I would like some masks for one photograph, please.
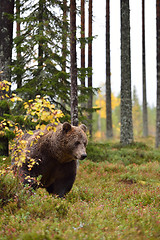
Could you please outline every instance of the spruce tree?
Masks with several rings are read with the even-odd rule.
[[[23,69],[23,76],[22,87],[17,88],[17,92],[21,93],[26,100],[35,98],[36,95],[40,95],[43,96],[48,95],[51,101],[58,105],[58,107],[62,106],[60,99],[62,99],[69,104],[69,89],[70,85],[68,79],[68,75],[64,69],[64,56],[66,59],[67,51],[65,57],[64,54],[64,39],[64,24],[62,12],[63,10],[63,4],[59,1],[47,0],[39,0],[35,2],[30,0],[22,0],[20,10],[21,14],[21,18],[18,19],[18,14],[16,20],[17,21],[21,22],[21,27],[20,36],[15,37],[15,43],[19,43],[19,46],[23,60],[21,59],[24,65]],[[19,62],[15,60],[15,64],[13,69],[15,72],[18,67]],[[67,39],[67,30],[65,33],[66,34],[65,38]]]

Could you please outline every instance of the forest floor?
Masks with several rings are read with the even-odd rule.
[[[56,198],[48,194],[44,189],[40,189],[32,193],[27,188],[22,188],[21,186],[8,170],[0,177],[0,240],[8,239],[33,240],[49,240],[53,239],[62,240],[85,240],[126,239],[130,240],[143,239],[160,239],[160,150],[154,148],[153,138],[149,138],[146,140],[142,139],[138,140],[143,142],[137,142],[128,147],[122,147],[119,143],[113,142],[98,142],[96,143],[90,142],[87,149],[88,159],[80,162],[77,177],[74,185],[70,193],[63,199]],[[0,158],[1,168],[9,163],[9,159]]]

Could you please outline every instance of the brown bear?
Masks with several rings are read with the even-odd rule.
[[[25,156],[25,160],[19,170],[20,177],[23,181],[24,184],[28,184],[35,189],[39,186],[45,188],[50,193],[58,195],[60,197],[62,197],[71,190],[76,177],[78,160],[82,160],[87,157],[86,150],[87,141],[86,130],[86,126],[83,124],[78,127],[73,126],[66,122],[62,124],[58,124],[55,131],[48,125],[43,132],[39,130],[34,131],[33,135],[26,134],[22,137],[26,141]],[[15,164],[16,154],[16,148],[13,152],[13,156],[12,163]],[[37,184],[37,181],[33,180],[39,176],[41,176],[40,184]],[[32,167],[29,166],[33,163]]]

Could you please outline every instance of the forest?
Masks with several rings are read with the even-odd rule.
[[[156,0],[156,61],[157,79],[156,106],[149,106],[147,99],[146,65],[145,10],[145,0],[141,0],[142,17],[141,21],[142,47],[142,87],[143,93],[141,105],[137,91],[137,86],[132,87],[131,74],[131,38],[130,15],[130,0],[120,0],[120,36],[121,86],[117,95],[112,92],[111,55],[111,17],[110,0],[105,0],[105,33],[105,81],[96,89],[93,84],[93,61],[100,61],[94,58],[93,48],[96,37],[93,33],[94,13],[93,15],[94,0],[0,0],[0,7],[0,146],[0,240],[13,239],[27,240],[76,239],[160,239],[160,233],[160,110],[160,0]],[[22,138],[25,131],[32,136],[34,130],[44,130],[47,124],[55,124],[68,122],[75,126],[86,124],[88,141],[87,150],[87,158],[79,163],[76,179],[72,189],[64,198],[49,194],[43,187],[35,190],[27,185],[23,185],[18,175],[21,166],[26,156],[25,148],[27,143],[23,140],[18,148],[17,140]],[[17,175],[13,170],[11,162],[11,155],[17,146]],[[36,163],[33,161],[30,168]]]

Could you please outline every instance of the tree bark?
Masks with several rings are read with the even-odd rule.
[[[131,88],[131,67],[130,46],[130,15],[129,4],[129,0],[121,0],[121,124],[120,141],[124,146],[133,142],[133,132],[132,113],[132,109]]]
[[[77,67],[76,48],[76,0],[70,0],[70,46],[71,64],[71,124],[75,126],[78,126],[78,103],[77,84]]]
[[[14,0],[1,0],[0,3],[0,21],[1,25],[0,30],[0,73],[1,71],[0,77],[0,81],[4,80],[11,81],[11,73],[10,68],[12,56],[12,52],[13,34],[13,23],[11,19],[10,19],[14,12]],[[2,135],[0,137],[0,155],[3,155],[8,156],[9,152],[8,143],[8,138]],[[7,113],[9,112],[4,112]],[[1,99],[1,95],[0,97]],[[0,111],[1,113],[1,109]]]
[[[88,35],[89,39],[88,48],[88,72],[89,70],[88,75],[88,86],[90,89],[90,94],[88,102],[88,107],[91,111],[93,104],[93,96],[91,88],[92,88],[92,0],[89,0],[89,24]],[[91,139],[92,137],[92,112],[90,112],[89,115],[89,122],[90,120],[89,126],[89,131]]]
[[[38,47],[38,63],[39,71],[41,71],[43,67],[43,60],[44,62],[43,55],[43,41],[41,40],[39,40]],[[39,0],[39,35],[43,35],[43,3],[44,5],[43,1],[44,0]]]
[[[143,86],[142,84],[143,88],[143,136],[146,137],[148,136],[148,117],[147,104],[146,87],[146,64],[145,47],[145,0],[142,0],[142,60],[143,76]]]
[[[67,34],[67,0],[63,0],[63,25],[62,40],[62,58],[63,56],[62,65],[62,71],[66,73],[66,65],[67,49],[67,40],[66,42]],[[66,80],[64,79],[63,79],[64,81]]]
[[[156,122],[156,147],[159,147],[160,145],[160,0],[157,0],[156,3],[156,12],[157,18],[156,22],[157,32],[157,105]]]
[[[5,80],[10,81],[11,79],[10,64],[11,66],[12,51],[13,33],[13,23],[11,19],[10,18],[12,14],[13,16],[14,10],[14,0],[1,0],[0,3],[0,21],[1,25],[0,30],[0,72],[2,71],[4,72],[0,74],[0,80]],[[7,15],[10,14],[10,17]]]
[[[110,72],[110,0],[106,0],[106,136],[107,138],[111,138],[113,137],[112,120],[112,115],[111,98],[111,89]]]
[[[22,75],[20,71],[17,73],[17,80],[16,78],[17,86],[18,89],[22,87]],[[21,63],[21,53],[20,46],[21,48],[21,43],[18,43],[16,47],[17,49],[17,61],[20,65]],[[20,19],[20,0],[16,0],[16,14],[18,19]],[[16,24],[17,29],[15,30],[17,30],[16,35],[17,33],[17,37],[20,37],[20,29],[21,31],[20,26],[20,21],[17,21]]]
[[[85,87],[85,0],[81,0],[81,84],[82,88]],[[82,93],[83,95],[83,90]]]

